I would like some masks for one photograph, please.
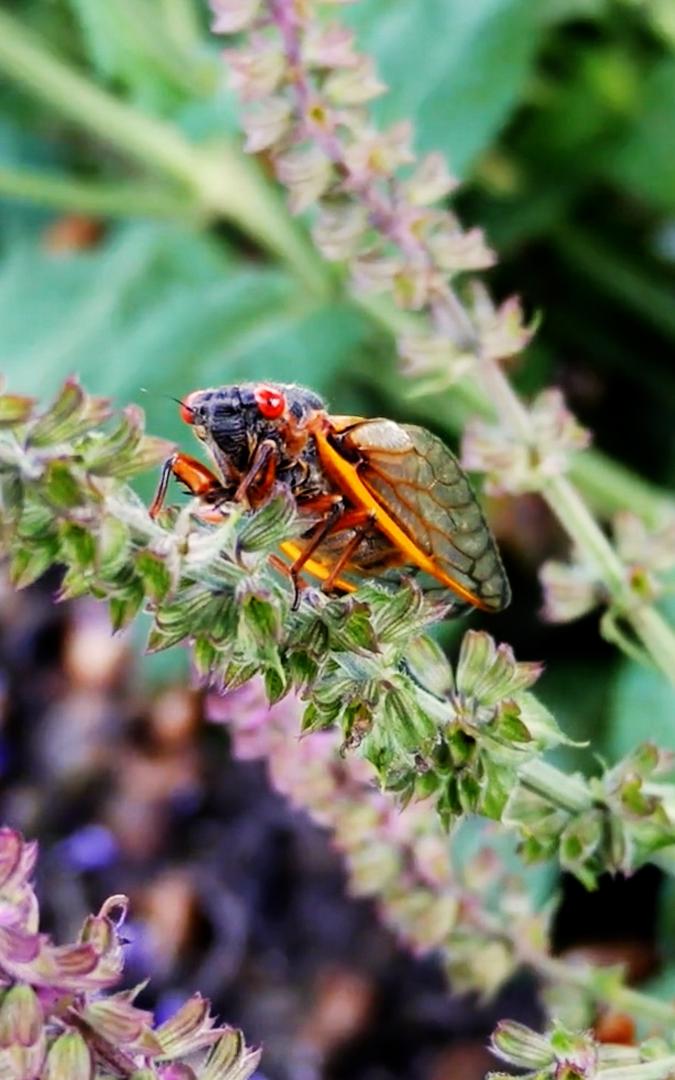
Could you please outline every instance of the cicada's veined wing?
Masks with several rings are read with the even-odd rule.
[[[372,509],[377,529],[402,553],[401,562],[419,568],[468,603],[492,612],[501,611],[510,601],[510,589],[496,544],[467,478],[457,460],[440,439],[424,429],[383,419],[357,420],[340,427],[339,444],[320,434],[316,440],[324,466],[341,488],[358,505]]]

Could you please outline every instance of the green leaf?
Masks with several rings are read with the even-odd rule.
[[[604,171],[606,176],[655,208],[668,213],[675,211],[675,156],[672,151],[673,131],[673,116],[675,108],[675,57],[668,57],[655,66],[642,85],[641,107],[636,111],[634,122],[605,159]]]
[[[630,752],[647,737],[659,747],[675,750],[675,689],[661,673],[633,661],[625,661],[620,668],[612,690],[609,710],[610,720],[602,749],[612,763]]]
[[[201,58],[189,55],[178,48],[168,29],[162,5],[155,0],[117,0],[113,3],[102,3],[98,0],[68,0],[81,29],[88,55],[100,75],[126,88],[134,100],[144,107],[164,113],[172,111],[184,100],[186,92],[191,91],[204,95],[216,87],[217,76],[215,59],[205,67],[206,51]]]
[[[375,105],[379,120],[388,123],[414,117],[420,150],[442,150],[456,173],[466,175],[478,155],[488,146],[518,103],[533,65],[543,32],[540,5],[528,0],[426,0],[420,4],[407,0],[371,0],[346,11],[344,16],[357,26],[360,47],[375,56],[379,70],[390,91]]]
[[[66,559],[78,569],[83,570],[89,569],[93,564],[96,557],[96,541],[92,534],[87,528],[72,522],[62,522],[59,528],[59,534],[63,553]]]
[[[180,397],[195,388],[244,380],[266,379],[303,383],[331,396],[344,385],[343,372],[357,367],[373,332],[364,316],[340,304],[316,308],[290,278],[278,270],[232,261],[225,247],[211,239],[177,226],[136,224],[115,228],[96,250],[57,258],[44,251],[33,237],[23,233],[0,262],[0,367],[12,392],[54,393],[69,372],[76,371],[90,392],[113,396],[116,406],[139,401],[145,409],[147,430],[185,444],[191,438],[169,397]],[[351,408],[354,403],[343,399],[340,408]]]
[[[139,583],[131,586],[118,596],[111,597],[109,607],[113,633],[125,628],[131,623],[142,607],[145,598],[142,586]]]
[[[45,493],[49,501],[59,509],[71,509],[81,504],[84,499],[84,493],[66,463],[61,461],[52,461],[48,467],[45,478]]]
[[[252,641],[262,646],[280,639],[282,628],[279,606],[273,599],[261,590],[255,591],[247,585],[239,591],[237,598],[240,605],[240,615],[242,623],[242,629],[250,635]]]
[[[57,537],[48,538],[39,546],[16,548],[12,554],[9,567],[9,575],[12,585],[19,590],[35,582],[54,562],[58,556],[59,545]]]
[[[171,577],[164,560],[157,554],[149,550],[142,550],[135,555],[135,567],[142,580],[147,595],[156,602],[160,602],[165,598],[171,587]]]

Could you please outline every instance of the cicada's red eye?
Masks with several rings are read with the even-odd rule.
[[[256,389],[255,394],[255,400],[261,415],[267,419],[276,419],[282,416],[286,408],[286,403],[285,396],[278,390],[267,386],[263,386]]]
[[[194,423],[194,410],[191,402],[198,392],[191,392],[185,399],[179,403],[180,407],[179,410],[181,418],[186,424],[191,425]]]

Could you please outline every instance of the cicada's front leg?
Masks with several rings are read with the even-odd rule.
[[[198,460],[180,452],[176,452],[164,463],[157,490],[149,510],[150,515],[153,519],[157,517],[163,505],[171,475],[182,482],[193,496],[202,500],[207,504],[214,504],[227,499],[227,493],[221,482],[211,470]]]

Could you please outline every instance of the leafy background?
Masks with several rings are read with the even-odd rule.
[[[44,57],[63,61],[126,108],[131,131],[134,116],[149,117],[179,135],[189,154],[184,176],[125,147],[84,101],[62,108],[44,88],[45,62],[22,76],[5,27],[0,28],[0,216],[0,369],[14,389],[47,396],[68,372],[77,372],[90,391],[144,404],[152,431],[184,441],[169,395],[179,396],[197,386],[263,377],[307,383],[325,395],[336,412],[380,413],[425,421],[456,446],[460,404],[410,396],[410,386],[396,372],[385,333],[342,298],[332,275],[315,274],[301,234],[293,231],[263,168],[243,173],[239,199],[260,193],[297,256],[279,257],[254,212],[230,212],[226,200],[239,156],[236,111],[202,0],[4,0],[11,30],[34,34]],[[536,341],[514,376],[525,393],[555,381],[563,388],[600,449],[663,490],[671,490],[675,476],[674,410],[675,268],[675,17],[672,0],[365,0],[344,10],[391,88],[378,107],[383,122],[414,115],[420,149],[441,148],[465,183],[456,202],[465,221],[483,224],[502,259],[491,280],[499,296],[518,292],[543,321]],[[562,537],[536,498],[490,505],[515,586],[514,606],[488,627],[525,657],[545,656],[548,666],[541,693],[569,732],[612,760],[650,732],[675,749],[672,695],[656,677],[601,643],[593,616],[570,628],[547,628],[540,620],[536,568],[545,557],[565,552]],[[143,677],[158,682],[182,677],[182,659],[170,655],[143,667]],[[572,760],[589,765],[589,752],[580,750]],[[107,200],[114,213],[95,213]]]

